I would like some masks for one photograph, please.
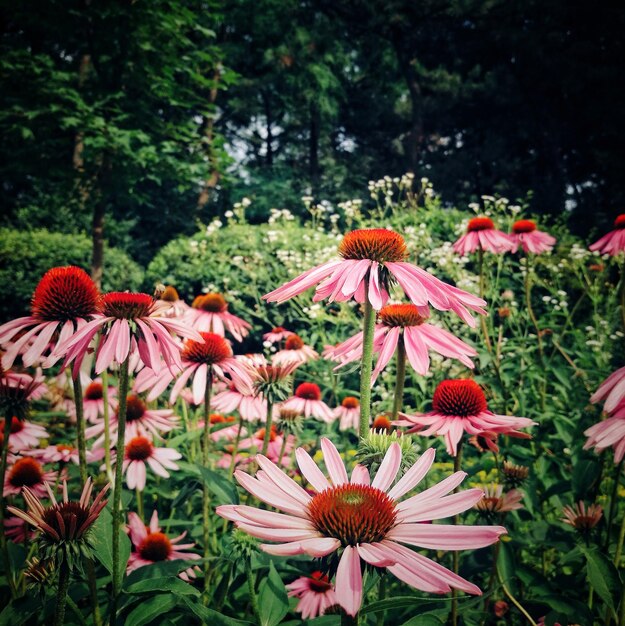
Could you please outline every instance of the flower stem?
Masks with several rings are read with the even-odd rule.
[[[137,506],[137,510],[138,514],[142,521],[144,521],[145,520],[142,494],[141,490],[137,487],[136,492]]]
[[[403,398],[406,369],[406,350],[403,335],[400,335],[398,340],[397,349],[396,382],[395,381],[394,399],[392,413],[392,419],[396,420],[399,412],[403,406]]]
[[[288,434],[284,432],[282,433],[283,439],[278,459],[278,465],[281,466],[282,464],[282,459],[284,455],[288,439]]]
[[[364,438],[369,430],[371,413],[371,382],[373,351],[373,342],[375,327],[376,316],[371,303],[368,298],[369,279],[365,279],[365,294],[364,309],[363,332],[363,349],[361,363],[360,394],[360,414],[359,437]]]
[[[386,599],[386,576],[382,575],[380,578],[378,592],[378,601],[382,601]],[[384,626],[385,616],[385,611],[379,611],[377,617],[376,622],[376,626]]]
[[[532,306],[531,293],[531,258],[528,253],[525,258],[526,259],[525,272],[525,289],[526,305],[528,314],[536,332],[538,349],[540,361],[543,371],[545,370],[545,363],[544,352],[540,328],[534,311]],[[539,380],[539,390],[541,401],[541,410],[545,410],[546,398],[546,377],[542,376]]]
[[[480,245],[478,249],[478,258],[479,280],[479,294],[480,298],[484,299],[485,291],[484,257],[484,252]],[[480,316],[480,320],[482,332],[486,348],[491,356],[493,352],[492,345],[486,320],[484,316]]]
[[[11,432],[12,421],[13,417],[10,411],[5,414],[5,424],[3,436],[3,444],[0,465],[0,487],[4,485],[5,476],[6,474],[9,445],[9,440]],[[15,584],[11,570],[11,563],[9,555],[7,539],[4,532],[0,532],[0,539],[7,580],[9,585],[12,597],[15,597],[16,591]],[[5,498],[1,498],[0,505],[0,528],[4,530],[4,512]]]
[[[255,590],[255,581],[254,576],[251,565],[251,560],[249,557],[246,561],[246,570],[248,586],[248,590],[253,614],[257,623],[261,624],[260,616],[257,598]]]
[[[271,437],[271,430],[273,418],[273,406],[271,402],[267,398],[267,414],[265,426],[265,433],[262,450],[262,454],[266,457]]]
[[[203,602],[206,606],[208,602],[208,591],[210,580],[209,562],[210,554],[210,516],[211,500],[206,477],[203,477],[203,525],[204,565],[204,583]],[[204,425],[203,436],[202,465],[205,469],[209,469],[209,457],[210,435],[211,426],[210,421],[210,410],[212,387],[212,366],[209,366],[207,377],[204,402]]]
[[[72,378],[73,384],[74,401],[75,405],[77,426],[77,444],[79,460],[79,469],[81,481],[81,486],[84,486],[87,480],[86,442],[85,434],[84,411],[82,385],[80,377],[80,371],[77,376]]]
[[[104,432],[105,469],[107,477],[110,479],[112,475],[111,458],[110,451],[111,447],[110,440],[110,409],[108,395],[108,371],[104,370],[102,373],[102,384],[103,406]]]
[[[614,562],[615,567],[618,569],[620,568],[620,564],[625,536],[625,515],[624,513],[620,529],[619,536],[615,555]],[[624,600],[625,602],[625,595]]]
[[[64,620],[67,597],[67,593],[69,585],[70,573],[69,567],[65,559],[61,564],[59,570],[59,576],[54,621],[54,626],[63,626]]]
[[[118,419],[114,484],[113,501],[113,524],[112,547],[113,573],[112,572],[113,590],[110,618],[111,626],[115,625],[118,602],[122,579],[122,571],[120,567],[120,532],[122,517],[121,503],[122,487],[123,464],[125,449],[125,433],[128,391],[129,387],[129,362],[128,358],[120,365],[119,378],[119,391],[117,420]]]
[[[457,590],[452,588],[451,620],[452,626],[456,626],[458,618],[458,603]],[[458,443],[456,456],[454,458],[454,473],[460,471],[463,441],[462,438]],[[459,571],[459,553],[457,550],[453,552],[453,572],[457,575]],[[455,515],[453,521],[454,526],[459,523],[459,515]],[[458,486],[454,491],[454,493],[458,491]]]
[[[614,482],[611,495],[607,522],[606,535],[604,547],[605,551],[607,551],[610,543],[610,537],[616,509],[616,504],[621,473],[625,459],[622,459],[618,465],[617,465],[614,477]]]
[[[234,473],[235,464],[236,462],[236,456],[238,452],[238,447],[240,440],[243,424],[244,419],[240,415],[239,420],[238,428],[234,443],[232,452],[232,456],[229,469],[229,476],[232,477]]]

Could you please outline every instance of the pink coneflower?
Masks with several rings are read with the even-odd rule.
[[[625,400],[622,400],[610,417],[592,426],[584,431],[584,435],[588,438],[584,445],[585,450],[595,448],[596,452],[600,453],[607,448],[613,447],[614,453],[614,463],[619,464],[625,455]]]
[[[404,419],[396,423],[401,426],[412,426],[407,432],[427,436],[434,434],[444,436],[448,453],[456,457],[458,445],[464,432],[474,436],[485,431],[502,434],[517,434],[516,429],[537,425],[531,419],[521,417],[497,415],[488,410],[486,398],[481,387],[473,379],[456,379],[454,380],[443,380],[437,387],[432,398],[432,409],[429,413],[412,415],[402,415]]]
[[[562,510],[564,517],[560,520],[572,526],[577,530],[583,533],[587,533],[598,524],[601,519],[603,514],[603,510],[601,506],[597,504],[592,504],[587,507],[582,500],[572,506],[564,506]]]
[[[235,385],[231,383],[229,388],[216,394],[211,401],[212,408],[223,413],[231,413],[237,410],[241,417],[247,421],[266,421],[267,407],[267,403],[262,395],[254,395],[241,393]]]
[[[526,253],[530,253],[539,254],[551,251],[556,242],[555,238],[547,233],[538,230],[534,221],[523,219],[515,222],[512,227],[512,233],[510,236],[514,244],[514,249],[511,251],[515,253],[520,245]]]
[[[367,298],[376,311],[387,303],[391,280],[396,280],[409,298],[416,305],[425,308],[429,304],[439,310],[452,310],[471,326],[476,324],[468,310],[484,314],[485,301],[468,293],[441,281],[424,270],[406,261],[409,254],[403,237],[397,233],[383,229],[364,229],[353,231],[345,235],[338,249],[341,258],[315,267],[263,297],[270,302],[283,302],[318,284],[313,300],[318,301],[327,298],[331,301],[346,301],[352,298],[361,303]],[[369,291],[365,294],[366,284]]]
[[[497,455],[500,450],[498,444],[498,440],[499,434],[491,431],[485,431],[472,436],[469,439],[469,443],[482,452],[490,451]],[[521,432],[513,431],[511,432],[505,432],[506,436],[523,439],[531,439],[531,435]]]
[[[453,251],[462,256],[466,256],[480,249],[486,251],[496,254],[500,254],[514,250],[516,245],[513,239],[508,235],[502,231],[495,228],[494,222],[489,217],[477,217],[469,220],[466,233],[459,238],[453,245]]]
[[[149,409],[143,400],[135,394],[127,395],[125,441],[126,443],[135,437],[149,433],[156,439],[162,439],[162,433],[166,433],[178,427],[178,418],[171,409]],[[93,444],[98,447],[104,440],[104,423],[100,422],[86,430],[87,439],[102,434]],[[118,421],[117,414],[111,416],[110,427],[112,441],[116,441]]]
[[[375,432],[383,432],[390,433],[393,425],[387,414],[382,414],[375,417],[371,426],[371,430]]]
[[[212,414],[209,416],[211,427],[211,438],[215,442],[223,440],[229,441],[235,439],[239,432],[239,436],[246,436],[247,432],[246,430],[242,428],[240,434],[238,425],[236,422],[234,417],[226,417],[220,414]],[[198,423],[198,430],[204,427],[204,420],[200,420]],[[223,426],[217,429],[213,430],[212,429],[216,425]],[[228,426],[224,426],[224,424],[231,424]]]
[[[34,377],[27,374],[8,371],[3,371],[0,367],[0,414],[6,415],[10,414],[19,419],[24,419],[28,413],[31,403],[45,395],[48,389],[41,374],[40,368]]]
[[[156,300],[149,294],[113,292],[101,297],[102,314],[98,314],[93,321],[86,324],[58,349],[66,353],[65,366],[75,360],[73,373],[77,375],[82,361],[94,337],[99,336],[97,344],[95,370],[98,375],[113,363],[123,364],[131,353],[137,352],[139,361],[156,373],[160,372],[163,360],[168,369],[181,367],[179,347],[170,332],[201,341],[201,337],[197,332],[176,319],[162,317],[163,310],[167,308],[167,304]]]
[[[5,537],[15,543],[25,543],[27,540],[30,541],[35,537],[35,531],[30,530],[30,526],[19,517],[11,516],[4,519],[4,527]]]
[[[274,463],[287,467],[290,463],[290,455],[293,449],[295,442],[295,438],[291,435],[286,435],[278,431],[276,426],[272,424],[269,435],[269,441],[267,451],[267,457]],[[267,429],[263,428],[254,433],[253,435],[240,441],[238,448],[242,451],[253,450],[262,450]],[[282,452],[282,457],[279,456]]]
[[[83,394],[83,401],[84,419],[92,423],[97,423],[99,418],[104,414],[104,405],[102,380],[98,378],[94,380],[87,379]],[[108,398],[109,414],[113,414],[116,410],[115,397],[118,391],[113,387],[109,385],[108,392]],[[71,413],[75,418],[75,407]]]
[[[53,268],[46,272],[35,289],[32,300],[30,316],[19,318],[0,326],[0,345],[10,345],[2,358],[2,368],[10,368],[18,354],[22,354],[22,360],[25,366],[32,366],[45,355],[49,355],[48,364],[54,364],[64,353],[58,348],[77,331],[83,328],[99,311],[100,306],[98,289],[89,276],[82,269],[72,266]]]
[[[43,449],[39,448],[22,452],[26,455],[37,459],[42,463],[56,463],[65,464],[72,463],[78,466],[79,462],[79,453],[77,448],[71,444],[62,444],[50,445]],[[87,462],[93,462],[100,461],[104,454],[104,450],[100,449],[99,450],[86,452]]]
[[[321,400],[321,391],[318,385],[308,382],[303,382],[295,389],[295,395],[285,401],[282,406],[286,409],[296,411],[306,417],[314,417],[329,423],[335,420],[332,410]]]
[[[309,577],[301,576],[291,583],[286,585],[289,597],[297,597],[299,601],[295,610],[301,614],[302,620],[313,619],[324,614],[326,610],[339,604],[332,584],[327,575],[319,571],[315,571]]]
[[[343,462],[336,448],[327,438],[321,438],[321,446],[330,480],[326,478],[305,450],[300,447],[296,452],[299,468],[313,490],[312,495],[281,471],[263,455],[257,455],[256,460],[261,469],[255,478],[239,470],[234,474],[241,486],[262,501],[285,513],[274,513],[241,504],[217,507],[217,513],[251,535],[277,544],[261,544],[261,549],[271,554],[283,556],[306,554],[317,558],[341,551],[336,574],[336,598],[348,614],[355,615],[362,604],[362,561],[375,567],[384,567],[408,585],[432,593],[447,593],[453,588],[474,594],[482,593],[478,587],[403,544],[434,550],[460,550],[484,547],[495,542],[506,530],[499,526],[469,526],[421,523],[453,516],[473,506],[484,495],[480,489],[472,489],[449,495],[464,479],[466,472],[457,472],[441,482],[402,502],[398,500],[421,482],[434,462],[434,449],[427,450],[393,487],[402,459],[400,446],[394,442],[389,448],[372,483],[365,467],[358,465],[353,470],[350,482]]]
[[[523,497],[523,493],[516,489],[512,489],[503,494],[503,485],[492,484],[484,487],[484,496],[475,504],[475,508],[482,513],[487,514],[500,514],[523,508],[521,502]]]
[[[174,538],[170,538],[159,528],[158,512],[154,510],[148,527],[141,520],[137,514],[133,512],[129,513],[128,520],[128,530],[134,549],[129,558],[126,572],[129,573],[141,567],[164,561],[183,560],[197,560],[202,557],[198,554],[187,551],[194,548],[194,543],[180,544],[186,535],[186,531]],[[178,574],[185,581],[197,577],[192,567]]]
[[[613,412],[625,397],[625,367],[622,367],[611,374],[606,380],[602,382],[595,393],[591,396],[590,400],[593,404],[604,400],[604,410],[609,413]]]
[[[248,322],[228,312],[228,304],[222,295],[218,293],[208,293],[196,297],[185,315],[185,321],[201,333],[210,332],[224,337],[226,329],[238,341],[242,341],[249,333],[251,326]]]
[[[166,469],[175,470],[179,469],[174,461],[181,459],[182,455],[175,450],[168,448],[157,448],[146,436],[137,436],[126,443],[123,464],[123,470],[126,475],[127,486],[132,489],[144,490],[146,483],[146,462],[155,474],[164,478],[170,477]]]
[[[346,430],[352,428],[358,431],[360,416],[360,404],[358,399],[351,396],[346,396],[342,401],[340,406],[334,409],[333,413],[334,419],[340,419],[339,426],[340,430]]]
[[[37,447],[40,440],[49,438],[49,434],[44,427],[38,424],[24,420],[20,420],[13,416],[11,423],[11,433],[9,437],[9,449],[18,452],[22,452],[30,448]],[[4,433],[5,421],[3,418],[0,422],[0,449],[4,442]]]
[[[159,300],[168,304],[170,308],[163,312],[165,316],[179,318],[183,316],[190,308],[180,297],[176,289],[172,286],[166,286],[158,298]]]
[[[427,323],[427,317],[422,316],[417,306],[410,304],[391,304],[381,309],[379,313],[380,323],[375,326],[373,349],[379,356],[372,374],[372,384],[394,355],[399,342],[403,342],[408,360],[415,371],[421,375],[428,374],[430,361],[428,353],[429,349],[449,358],[455,358],[471,369],[475,366],[470,358],[477,355],[476,350],[447,331],[434,325]],[[361,332],[335,347],[333,354],[334,359],[342,361],[338,367],[342,367],[348,363],[361,359],[363,348],[363,333]]]
[[[319,357],[318,353],[310,346],[306,345],[302,339],[297,335],[293,334],[287,338],[283,349],[275,353],[272,358],[272,363],[275,365],[302,364]]]
[[[42,498],[46,496],[46,482],[54,483],[58,473],[54,471],[46,471],[39,462],[32,458],[26,457],[17,459],[13,465],[9,467],[5,476],[3,494],[4,496],[21,494],[24,487],[29,488],[37,497]]]
[[[269,332],[264,334],[263,337],[264,341],[270,342],[271,344],[278,343],[285,340],[296,333],[289,331],[284,328],[279,326],[280,327],[275,327]]]
[[[614,225],[614,229],[589,246],[590,251],[597,251],[601,254],[608,254],[612,256],[615,256],[625,250],[625,214],[620,214],[615,220]]]
[[[223,337],[214,333],[200,332],[199,341],[191,339],[186,341],[180,354],[182,373],[177,380],[172,389],[169,401],[173,403],[190,378],[193,377],[193,401],[197,406],[203,402],[206,391],[208,378],[214,376],[227,381],[231,380],[238,388],[247,393],[252,394],[251,380],[247,368],[234,357],[230,343]],[[151,387],[148,400],[158,397],[175,377],[175,373],[168,370],[163,370],[159,373],[144,370],[138,375],[135,390],[144,390]]]

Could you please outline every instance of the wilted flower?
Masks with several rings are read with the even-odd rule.
[[[592,504],[587,507],[582,500],[572,506],[564,506],[562,512],[565,517],[560,520],[572,526],[582,534],[587,533],[597,525],[603,516],[603,510],[601,506],[597,504]]]

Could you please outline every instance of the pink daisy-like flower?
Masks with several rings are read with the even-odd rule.
[[[572,506],[564,506],[562,510],[564,517],[561,521],[572,526],[577,530],[584,532],[588,532],[598,524],[603,515],[603,511],[602,506],[594,503],[587,506],[583,501],[579,501]]]
[[[35,537],[35,531],[30,530],[29,524],[19,517],[15,516],[11,516],[4,519],[4,530],[6,538],[15,543],[25,543],[27,540],[30,541]]]
[[[136,437],[149,433],[156,439],[162,439],[162,433],[166,433],[178,427],[178,418],[171,409],[149,409],[141,398],[134,394],[127,395],[125,443]],[[93,444],[98,447],[104,440],[104,422],[101,421],[87,429],[85,433],[88,438],[101,435]],[[110,431],[112,442],[116,441],[118,422],[117,414],[113,414],[110,420]]]
[[[20,495],[24,487],[29,488],[38,498],[44,498],[47,492],[45,484],[47,482],[53,484],[57,476],[57,472],[53,471],[46,471],[39,462],[32,458],[27,457],[17,459],[12,466],[8,468],[5,478],[3,493],[5,497],[9,495]]]
[[[202,557],[196,553],[187,551],[195,547],[194,543],[181,544],[180,542],[185,538],[186,532],[174,538],[170,538],[159,528],[158,512],[154,510],[148,527],[144,524],[136,513],[132,512],[128,514],[128,532],[134,548],[129,559],[126,572],[129,573],[141,567],[164,561],[183,560],[198,560]],[[180,578],[188,582],[190,578],[196,578],[194,568],[189,568],[179,574]]]
[[[339,604],[333,586],[328,577],[328,576],[319,571],[315,571],[309,577],[301,576],[291,583],[286,585],[289,597],[295,597],[299,599],[295,612],[301,613],[302,619],[313,619],[324,614],[327,609],[331,607]]]
[[[269,332],[264,334],[263,337],[264,341],[267,341],[273,344],[278,343],[285,340],[296,333],[289,331],[282,327],[275,327]]]
[[[99,418],[104,414],[104,405],[102,380],[99,378],[92,380],[87,377],[83,383],[84,387],[83,398],[83,408],[85,420],[91,423],[97,423]],[[115,413],[116,409],[116,397],[117,391],[114,386],[109,386],[108,391],[108,396],[109,414]],[[70,414],[75,418],[75,406],[74,404]]]
[[[50,445],[42,449],[40,448],[24,451],[23,454],[37,459],[42,463],[56,463],[65,464],[72,463],[79,466],[79,457],[78,448],[70,444],[58,444],[56,445]],[[104,455],[104,450],[100,449],[93,451],[87,451],[86,458],[88,463],[100,461]]]
[[[164,315],[168,317],[181,318],[191,308],[180,298],[176,289],[172,286],[166,286],[164,290],[159,296],[159,300],[167,303],[170,308],[164,311]]]
[[[99,374],[114,363],[123,364],[131,353],[137,352],[140,362],[158,374],[164,361],[168,369],[181,368],[179,347],[171,332],[200,341],[201,337],[197,332],[176,319],[162,317],[163,310],[167,308],[167,303],[155,300],[152,296],[142,293],[130,293],[112,292],[101,297],[102,313],[86,324],[67,341],[60,346],[59,350],[66,353],[64,366],[74,361],[73,375],[76,375],[94,337],[99,336],[96,351],[95,371]]]
[[[169,478],[168,470],[175,470],[179,469],[174,461],[181,459],[182,455],[175,450],[168,448],[157,448],[146,436],[139,436],[132,439],[126,444],[123,463],[123,471],[126,475],[126,483],[128,488],[143,491],[146,484],[146,462],[155,474],[164,478]]]
[[[54,364],[64,353],[58,348],[76,332],[81,329],[94,317],[99,313],[100,306],[98,289],[86,272],[78,267],[69,266],[53,268],[44,274],[33,294],[30,316],[19,318],[0,326],[0,345],[9,347],[2,358],[2,368],[9,369],[19,353],[25,366],[30,366],[40,360],[44,355],[48,355],[48,365]]]
[[[21,420],[27,415],[31,402],[40,398],[46,394],[48,388],[39,368],[34,377],[27,374],[8,371],[3,371],[0,366],[0,414],[6,415],[10,414]]]
[[[303,382],[295,389],[295,395],[285,401],[281,406],[285,409],[292,410],[297,412],[306,417],[314,417],[329,423],[335,420],[332,410],[321,399],[321,391],[318,385],[308,382]]]
[[[608,418],[592,426],[584,431],[584,435],[588,438],[584,445],[585,450],[595,448],[596,452],[600,453],[607,448],[613,447],[614,453],[614,463],[617,464],[625,457],[625,398],[613,411]]]
[[[484,496],[475,504],[475,508],[480,512],[489,514],[496,513],[504,513],[523,508],[522,502],[523,492],[517,489],[512,489],[503,494],[503,486],[492,484],[484,487]]]
[[[251,325],[244,320],[228,312],[228,304],[222,295],[218,293],[208,293],[195,297],[191,308],[187,310],[184,320],[201,333],[210,332],[224,337],[226,329],[239,342],[248,335]]]
[[[200,341],[190,340],[185,341],[181,354],[181,365],[182,373],[173,386],[169,401],[173,403],[190,378],[193,377],[193,401],[197,406],[203,402],[209,377],[217,376],[223,380],[231,381],[243,392],[252,394],[251,379],[246,366],[234,357],[230,343],[222,336],[215,333],[200,332]],[[158,397],[175,377],[174,373],[168,370],[163,370],[159,373],[146,370],[139,373],[135,386],[136,391],[152,388],[147,397],[151,400]]]
[[[275,353],[272,358],[272,363],[275,365],[302,364],[319,357],[318,353],[311,347],[305,344],[303,340],[296,334],[293,334],[286,339],[284,349]]]
[[[246,429],[242,428],[239,434],[239,426],[235,421],[235,417],[226,417],[220,414],[212,414],[209,416],[211,427],[211,439],[216,442],[223,440],[230,441],[235,439],[238,432],[240,437],[246,437],[247,433]],[[204,425],[204,420],[200,420],[197,425],[198,429],[203,429]],[[218,427],[213,430],[213,426],[217,426]],[[224,424],[231,424],[225,427]]]
[[[491,431],[485,431],[472,436],[469,439],[469,443],[479,450],[481,452],[488,450],[498,455],[500,449],[497,442],[498,440],[499,434]],[[508,436],[515,438],[526,439],[531,439],[531,435],[526,433],[513,431],[505,433]]]
[[[446,357],[457,359],[469,368],[475,367],[470,357],[477,356],[476,350],[447,331],[434,325],[427,323],[427,318],[421,315],[417,306],[410,304],[390,304],[381,309],[379,313],[380,324],[375,326],[373,349],[379,356],[372,374],[372,384],[394,355],[400,341],[403,342],[408,360],[415,371],[421,375],[428,374],[430,362],[428,350],[432,350]],[[363,347],[363,333],[361,332],[335,347],[333,354],[335,359],[341,362],[337,369],[349,363],[361,359]]]
[[[609,413],[613,412],[617,407],[625,398],[625,367],[622,367],[611,374],[606,380],[602,382],[595,393],[591,396],[590,401],[593,403],[604,401],[604,410]]]
[[[590,251],[597,251],[601,254],[608,254],[614,257],[625,250],[625,214],[620,214],[615,220],[614,225],[614,229],[589,246]]]
[[[237,410],[243,419],[247,421],[266,421],[267,409],[267,404],[266,400],[261,394],[257,395],[252,395],[249,393],[241,393],[235,384],[231,383],[229,388],[216,394],[211,401],[212,408],[223,413],[231,413]]]
[[[495,228],[494,222],[489,217],[477,217],[469,220],[466,233],[459,238],[453,245],[453,251],[462,256],[466,256],[470,253],[474,252],[479,249],[496,254],[500,254],[515,250],[516,245],[513,239],[505,233]]]
[[[429,436],[433,434],[444,436],[448,453],[456,457],[458,444],[464,432],[474,436],[485,431],[502,434],[516,433],[516,429],[537,425],[532,420],[522,417],[498,415],[488,410],[486,398],[481,387],[473,379],[456,379],[454,380],[443,380],[437,387],[432,398],[432,411],[424,414],[407,415],[402,414],[403,419],[396,422],[397,426],[410,426],[408,433],[417,433],[423,436]]]
[[[293,435],[288,435],[285,444],[284,439],[285,435],[279,432],[276,425],[272,425],[267,453],[268,458],[274,463],[287,467],[290,463],[290,455],[293,449],[295,443],[295,439]],[[262,428],[249,437],[241,440],[238,447],[240,451],[257,450],[262,450],[266,433],[266,429]],[[246,456],[248,461],[254,460]],[[283,457],[279,458],[282,450]],[[244,459],[237,459],[237,463]]]
[[[537,230],[536,224],[532,221],[523,219],[517,221],[513,224],[511,238],[514,243],[514,249],[511,251],[515,253],[520,245],[526,253],[530,253],[539,254],[551,251],[556,242],[555,238],[547,233]]]
[[[479,548],[495,543],[506,530],[500,526],[469,526],[421,523],[451,517],[473,506],[484,494],[479,488],[450,494],[466,476],[466,472],[457,472],[441,482],[405,500],[399,500],[420,483],[432,465],[435,454],[433,449],[427,450],[392,488],[401,464],[402,454],[398,443],[391,444],[372,482],[365,467],[356,464],[350,480],[338,451],[328,439],[322,437],[321,446],[330,480],[329,481],[302,447],[295,452],[299,468],[314,491],[312,495],[281,471],[263,455],[257,455],[256,460],[260,468],[255,478],[239,470],[234,474],[241,486],[263,502],[284,512],[276,513],[244,505],[225,505],[217,508],[217,513],[251,535],[277,544],[261,544],[261,549],[271,554],[283,556],[305,554],[320,558],[341,550],[335,581],[336,598],[348,614],[355,615],[362,604],[362,561],[376,567],[384,567],[408,585],[432,593],[447,593],[453,588],[473,594],[482,593],[478,587],[403,544],[434,550],[459,550]]]
[[[471,326],[475,326],[475,321],[468,310],[484,314],[484,300],[441,281],[424,270],[406,261],[409,254],[403,237],[397,233],[383,229],[364,229],[353,231],[345,235],[338,249],[341,259],[322,264],[311,269],[265,296],[266,301],[283,302],[318,284],[313,300],[346,301],[353,298],[358,302],[363,303],[366,297],[375,310],[380,310],[387,302],[391,279],[396,280],[411,301],[425,312],[429,303],[438,310],[452,310]]]
[[[31,448],[38,446],[40,440],[49,438],[49,434],[44,427],[38,424],[24,420],[20,420],[13,416],[11,423],[11,433],[9,437],[9,449],[18,452],[23,452]],[[0,422],[0,449],[4,442],[4,433],[5,421],[3,418]]]
[[[333,413],[334,419],[340,419],[339,426],[340,430],[354,429],[358,431],[360,416],[360,403],[358,399],[351,396],[346,396],[342,401],[340,406],[334,409]]]

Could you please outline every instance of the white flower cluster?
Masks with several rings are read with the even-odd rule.
[[[281,209],[272,208],[270,211],[270,215],[268,219],[268,224],[274,224],[283,221],[287,222],[295,220],[295,217],[291,211],[287,209]]]
[[[210,222],[209,224],[206,228],[205,234],[208,236],[212,235],[213,233],[223,227],[223,222],[217,218]]]

